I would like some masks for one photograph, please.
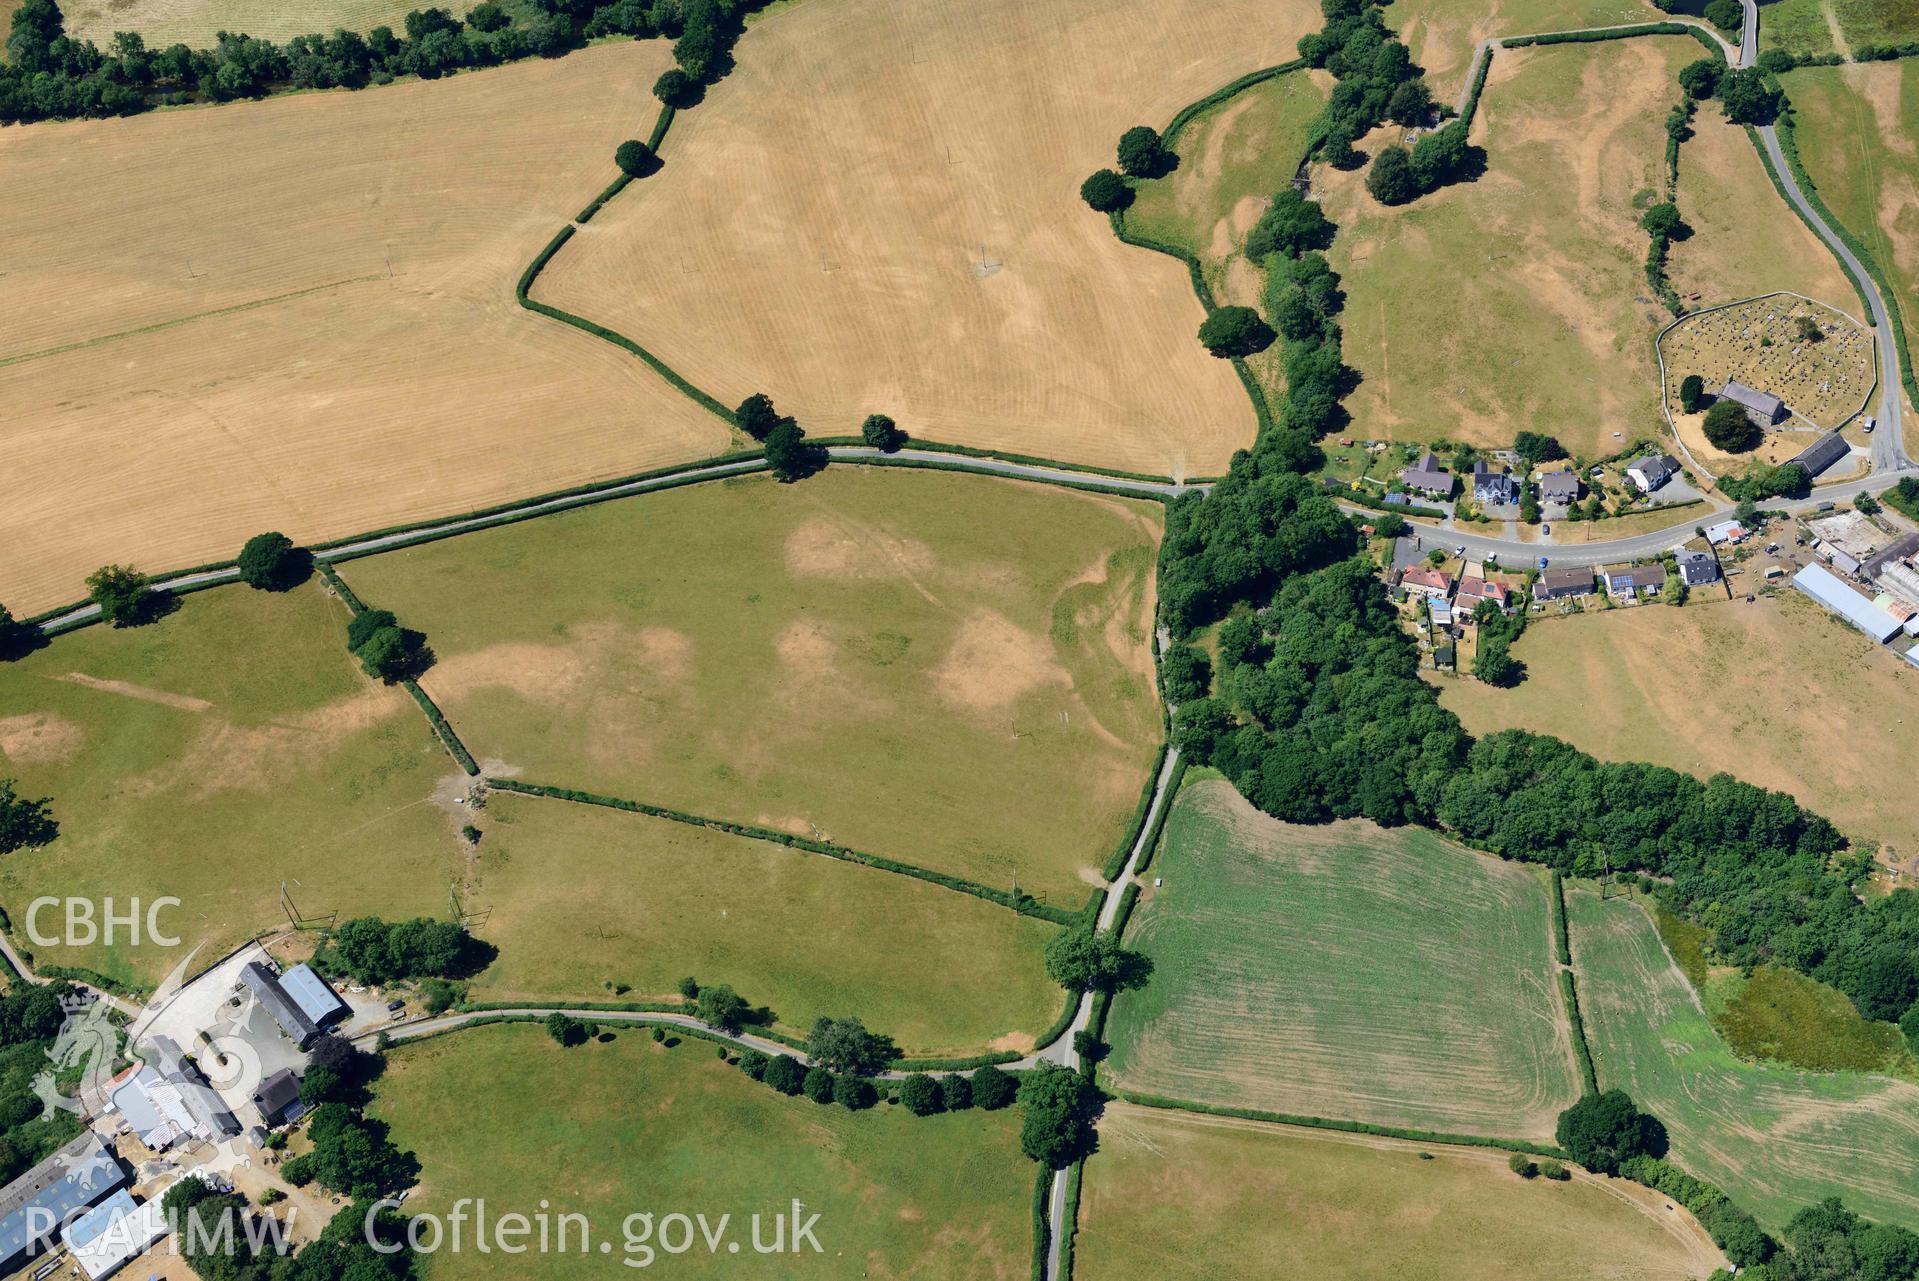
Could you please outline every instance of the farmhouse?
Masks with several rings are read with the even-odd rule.
[[[1445,570],[1428,568],[1414,568],[1406,571],[1401,577],[1400,584],[1409,594],[1420,594],[1443,601],[1450,597],[1453,584],[1451,576]]]
[[[1542,571],[1535,586],[1535,597],[1542,600],[1556,600],[1573,598],[1593,594],[1594,578],[1591,569],[1561,568]]]
[[[127,1184],[127,1175],[117,1159],[94,1133],[88,1130],[0,1190],[0,1271],[11,1273],[29,1258],[47,1249],[57,1225],[100,1202]]]
[[[1408,490],[1438,499],[1451,498],[1453,487],[1453,476],[1440,465],[1436,455],[1428,451],[1413,465],[1402,470],[1400,474],[1402,482]]]
[[[264,1079],[252,1099],[268,1126],[279,1126],[297,1120],[306,1111],[300,1100],[300,1079],[289,1069],[282,1069]]]
[[[1792,580],[1794,586],[1863,633],[1883,644],[1902,630],[1901,620],[1863,596],[1822,566],[1808,565],[1797,573]]]
[[[1568,505],[1577,500],[1581,487],[1578,475],[1570,471],[1559,471],[1541,477],[1538,483],[1539,496],[1542,502],[1563,505]]]
[[[1473,473],[1473,492],[1475,500],[1484,504],[1505,504],[1517,502],[1519,498],[1519,487],[1513,477],[1502,471],[1495,471],[1481,458],[1475,462]]]
[[[1677,461],[1669,455],[1648,455],[1634,461],[1626,469],[1627,476],[1642,493],[1652,493],[1667,483],[1680,470]]]
[[[1755,423],[1763,427],[1770,427],[1778,423],[1785,415],[1785,406],[1778,397],[1749,387],[1735,380],[1729,380],[1720,392],[1718,396],[1741,406]]]
[[[1716,557],[1710,552],[1691,550],[1677,552],[1676,559],[1681,579],[1689,587],[1714,582],[1720,580],[1720,570]]]
[[[1788,461],[1788,465],[1797,465],[1804,468],[1809,477],[1815,477],[1849,454],[1851,448],[1838,431],[1833,431],[1822,436],[1812,444]]]
[[[1603,575],[1606,592],[1613,599],[1636,600],[1643,596],[1656,596],[1664,586],[1665,575],[1661,566],[1642,566],[1605,571]]]

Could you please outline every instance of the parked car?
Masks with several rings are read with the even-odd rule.
[[[397,1012],[403,1010],[405,1006],[405,1000],[397,998],[388,1002],[386,1007],[389,1012]]]
[[[1869,416],[1865,418],[1864,427],[1864,432],[1870,434],[1876,429],[1876,417]]]
[[[1551,527],[1550,523],[1542,523],[1541,528],[1541,535],[1550,535],[1551,531]]]

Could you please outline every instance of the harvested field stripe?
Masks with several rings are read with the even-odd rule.
[[[946,875],[880,856],[752,825],[699,816],[668,808],[581,791],[521,782],[513,779],[488,777],[485,784],[493,790],[623,810],[773,843],[884,871],[904,875],[1004,906],[1020,914],[1068,927],[1083,919],[1101,899],[1097,890],[1087,908],[1075,914],[1028,899],[1015,903],[1008,892],[996,890],[962,878]]]
[[[256,310],[278,303],[317,294],[346,285],[371,282],[384,278],[381,273],[342,279],[261,299],[197,313],[140,327],[0,359],[0,368],[97,346],[118,340],[167,330],[200,320]]]

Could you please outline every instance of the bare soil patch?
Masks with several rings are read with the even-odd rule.
[[[0,718],[0,761],[58,761],[70,758],[85,741],[85,731],[79,724],[56,715],[41,713],[27,713]]]
[[[103,679],[76,672],[69,672],[58,679],[93,689],[185,711],[200,712],[209,710],[213,705],[206,700],[190,696],[171,693],[119,680]]]
[[[757,23],[738,44],[738,70],[674,126],[665,170],[598,216],[541,277],[539,296],[629,334],[727,404],[762,389],[816,433],[851,431],[866,413],[884,409],[915,435],[1182,476],[1216,472],[1253,437],[1253,413],[1229,366],[1208,356],[1192,337],[1203,313],[1180,263],[1125,247],[1076,194],[1086,173],[1112,162],[1116,138],[1133,123],[1163,124],[1176,109],[1243,73],[1294,58],[1296,40],[1321,22],[1309,0],[1072,0],[1036,5],[1017,0],[840,0],[796,6]]]

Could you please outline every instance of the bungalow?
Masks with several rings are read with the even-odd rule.
[[[1495,471],[1481,458],[1475,462],[1473,473],[1473,492],[1475,501],[1484,504],[1499,505],[1519,502],[1519,485],[1511,475],[1502,471]]]
[[[1719,581],[1720,571],[1716,557],[1710,552],[1694,550],[1681,550],[1676,557],[1681,580],[1688,586],[1697,586]]]
[[[1541,477],[1537,486],[1541,503],[1569,505],[1579,498],[1581,483],[1577,474],[1570,471],[1558,471]]]
[[[1656,596],[1664,586],[1665,574],[1663,567],[1654,565],[1604,571],[1603,577],[1607,594],[1615,599],[1636,600],[1642,596]]]
[[[1502,612],[1509,612],[1510,607],[1508,591],[1504,583],[1479,577],[1469,577],[1461,580],[1455,600],[1455,608],[1461,613],[1469,617],[1475,612],[1480,602],[1487,600],[1494,601]]]
[[[1452,594],[1453,580],[1445,570],[1430,568],[1413,568],[1405,571],[1400,580],[1400,586],[1410,594],[1418,594],[1444,601]]]
[[[1770,427],[1778,423],[1785,415],[1785,406],[1779,397],[1749,387],[1735,380],[1729,380],[1719,393],[1719,397],[1739,405],[1756,424],[1762,427]]]
[[[1591,569],[1561,568],[1544,570],[1539,575],[1535,588],[1535,598],[1543,600],[1558,600],[1593,594],[1594,576]]]
[[[1736,545],[1749,537],[1749,533],[1737,519],[1718,522],[1705,530],[1708,542],[1716,546],[1727,544]]]
[[[1428,450],[1414,465],[1402,470],[1399,477],[1407,490],[1438,499],[1447,499],[1452,496],[1454,481],[1452,474],[1441,467],[1436,456]]]
[[[1650,494],[1665,485],[1680,469],[1676,460],[1669,455],[1646,455],[1630,464],[1626,470],[1627,477],[1644,493]]]

